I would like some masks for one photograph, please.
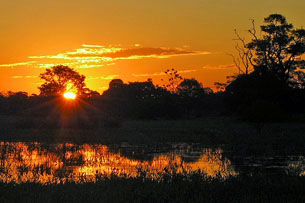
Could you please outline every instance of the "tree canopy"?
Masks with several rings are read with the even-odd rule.
[[[203,88],[203,85],[195,79],[193,78],[191,79],[185,79],[178,85],[177,90],[178,90],[177,93],[182,96],[194,97],[198,97],[202,96],[207,93],[209,93],[209,90],[207,88]]]
[[[72,91],[76,93],[77,95],[81,95],[85,94],[89,91],[90,91],[87,87],[86,89],[85,80],[85,76],[80,74],[68,66],[59,65],[45,70],[47,71],[41,74],[40,73],[40,78],[45,81],[44,82],[40,87],[38,87],[40,91],[40,95],[45,96],[56,96],[61,95],[65,92],[68,91]]]
[[[305,52],[305,29],[295,29],[292,24],[288,23],[285,17],[279,14],[272,14],[264,19],[264,24],[260,27],[262,35],[258,36],[253,21],[253,26],[249,31],[252,37],[251,41],[248,43],[236,32],[238,39],[242,46],[237,45],[236,47],[239,54],[239,59],[242,63],[236,64],[240,71],[243,64],[243,69],[238,76],[234,76],[232,81],[228,82],[226,89],[227,100],[230,107],[233,111],[242,112],[246,117],[257,115],[258,120],[266,119],[267,117],[278,118],[283,115],[292,113],[292,111],[299,111],[298,104],[302,103],[303,99],[299,95],[305,86],[305,73],[301,70],[305,68],[305,62],[302,57]],[[257,112],[261,112],[258,116]]]
[[[254,70],[260,72],[261,75],[267,72],[272,74],[281,81],[285,82],[289,82],[293,76],[295,71],[305,68],[305,60],[303,60],[301,56],[305,53],[305,29],[294,29],[293,25],[287,22],[286,18],[279,14],[272,14],[264,19],[265,24],[261,26],[261,30],[263,34],[262,37],[258,37],[254,31],[255,30],[250,31],[253,37],[252,41],[247,44],[247,48],[254,52],[254,56],[251,61],[254,67]]]

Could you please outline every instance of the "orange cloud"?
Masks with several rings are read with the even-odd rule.
[[[83,44],[82,47],[93,48],[101,48],[105,46],[97,45],[91,45]]]
[[[236,66],[233,64],[227,64],[225,65],[211,66],[205,66],[201,67],[204,69],[211,70],[222,70],[232,68]]]
[[[0,67],[13,67],[20,66],[24,66],[32,64],[35,64],[37,62],[35,61],[27,61],[29,62],[24,62],[9,64],[0,64]]]
[[[35,59],[47,59],[69,61],[71,62],[67,63],[63,63],[72,66],[76,68],[96,68],[101,67],[104,65],[113,65],[115,60],[127,60],[149,58],[167,58],[175,56],[188,55],[204,55],[211,54],[211,52],[205,51],[196,51],[188,50],[181,48],[165,48],[161,47],[157,48],[146,47],[142,47],[138,44],[134,47],[130,48],[114,47],[105,47],[101,45],[89,45],[83,44],[81,48],[69,52],[59,53],[55,55],[35,56],[31,56],[28,58]],[[49,67],[50,64],[40,64],[39,67],[44,68]]]
[[[107,76],[99,76],[95,77],[93,76],[89,76],[88,75],[87,80],[111,80],[115,78],[119,77],[119,75],[109,75]]]
[[[19,63],[9,64],[4,64],[0,65],[0,67],[10,67],[31,65],[35,68],[49,68],[56,65],[60,64],[69,66],[75,68],[98,68],[102,67],[106,65],[114,65],[116,60],[134,60],[146,58],[168,58],[176,56],[191,55],[204,55],[211,54],[211,52],[205,51],[195,51],[183,48],[167,48],[161,47],[157,48],[147,47],[143,47],[142,48],[140,44],[136,44],[130,48],[125,48],[118,46],[111,46],[107,47],[100,45],[91,45],[83,44],[82,47],[75,50],[61,53],[58,53],[54,55],[32,56],[27,57],[31,59],[35,59],[38,61],[32,61]],[[156,72],[155,75],[159,75]]]
[[[73,62],[71,63],[60,63],[61,65],[70,66],[74,68],[84,69],[93,68],[99,68],[105,66],[102,64],[90,64]],[[41,68],[50,68],[59,64],[52,63],[50,64],[38,64],[38,67]]]
[[[160,76],[167,75],[163,72],[155,72],[157,73],[152,73],[136,74],[131,74],[135,77],[149,77],[156,76]],[[190,69],[188,70],[183,70],[177,72],[180,74],[194,72],[199,71],[196,69]]]
[[[202,55],[211,54],[210,52],[204,51],[190,51],[179,48],[159,48],[141,47],[137,47],[135,48],[129,48],[125,49],[121,48],[113,48],[107,51],[104,50],[107,48],[103,48],[99,50],[93,49],[95,50],[82,49],[84,50],[79,50],[76,52],[72,52],[68,53],[69,58],[70,57],[94,57],[109,58],[114,60],[117,59],[140,59],[145,57],[152,58],[166,58],[174,56],[185,55]]]
[[[39,76],[29,75],[27,76],[12,76],[13,79],[29,79],[36,78]]]

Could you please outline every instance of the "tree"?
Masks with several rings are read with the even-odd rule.
[[[108,97],[117,98],[133,101],[131,100],[137,100],[152,99],[159,96],[157,95],[161,93],[160,92],[158,88],[156,88],[151,79],[146,80],[148,81],[142,82],[129,82],[128,84],[124,84],[122,80],[120,79],[113,79],[109,84],[109,89],[104,92],[103,95]]]
[[[173,93],[177,91],[177,88],[179,84],[183,79],[178,72],[178,71],[173,68],[172,69],[168,69],[163,73],[165,73],[167,77],[167,81],[165,81],[166,83],[164,86],[164,88],[168,89],[169,91]],[[161,81],[164,81],[164,79],[161,79]]]
[[[179,84],[177,88],[178,90],[178,94],[182,96],[195,97],[199,97],[205,94],[205,90],[202,85],[202,84],[197,81],[197,80],[193,78],[191,79],[185,79]]]
[[[40,74],[40,78],[45,81],[40,87],[38,87],[40,91],[40,95],[45,96],[56,96],[61,95],[65,92],[68,91],[73,91],[78,95],[82,96],[80,95],[88,94],[88,92],[92,92],[86,87],[84,80],[85,82],[85,76],[80,74],[68,66],[58,65],[59,66],[55,66],[50,69],[46,69],[46,72]]]
[[[237,47],[239,59],[234,61],[239,70],[239,75],[233,77],[233,80],[229,82],[226,88],[227,101],[231,109],[241,113],[247,117],[251,116],[257,120],[268,119],[268,120],[278,118],[292,112],[291,107],[295,108],[295,104],[303,99],[295,95],[294,89],[304,88],[305,80],[304,78],[305,74],[299,71],[305,68],[305,61],[301,58],[305,51],[305,29],[294,29],[292,24],[287,23],[286,18],[278,14],[273,14],[264,19],[264,25],[261,26],[262,35],[258,37],[253,20],[253,26],[249,31],[253,39],[248,44],[236,31],[237,39],[240,43]],[[242,63],[236,63],[238,61]]]
[[[121,79],[114,79],[110,81],[109,85],[109,89],[116,88],[123,86],[124,83],[123,82]]]
[[[253,37],[252,41],[246,45],[247,50],[252,53],[254,53],[254,57],[250,57],[249,61],[253,66],[255,71],[259,72],[260,74],[269,73],[275,76],[279,80],[283,82],[288,84],[295,73],[296,70],[305,69],[305,60],[303,60],[301,56],[305,53],[305,29],[294,29],[292,24],[288,23],[287,22],[285,17],[279,14],[273,14],[264,19],[265,24],[261,26],[261,30],[263,34],[262,37],[258,37],[255,31],[255,29],[249,30],[250,33]]]

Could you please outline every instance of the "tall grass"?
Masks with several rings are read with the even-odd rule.
[[[26,183],[18,185],[0,183],[0,189],[1,193],[0,202],[304,202],[305,181],[305,177],[289,176],[269,176],[259,175],[249,176],[231,177],[225,180],[218,178],[208,178],[199,173],[194,173],[187,177],[178,174],[164,177],[158,180],[154,180],[145,177],[129,178],[119,178],[115,176],[104,178],[94,183],[87,183],[79,184],[73,183],[42,185],[34,183]]]

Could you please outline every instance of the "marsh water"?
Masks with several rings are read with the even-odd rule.
[[[249,173],[254,170],[260,170],[272,173],[298,173],[298,175],[304,175],[305,161],[304,156],[268,157],[251,157],[233,158],[226,154],[221,147],[208,148],[195,144],[188,144],[184,143],[176,144],[170,144],[155,146],[131,146],[127,143],[109,146],[98,144],[84,144],[80,145],[68,143],[62,144],[27,143],[23,142],[0,142],[0,181],[6,183],[15,182],[13,183],[36,182],[44,184],[54,183],[77,182],[94,182],[104,177],[110,176],[129,177],[134,177],[143,176],[153,178],[157,178],[165,174],[181,173],[186,174],[199,171],[210,177],[219,177],[226,178],[230,176],[236,176],[242,173]]]

